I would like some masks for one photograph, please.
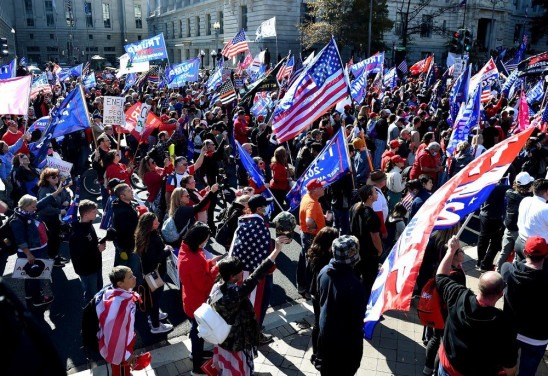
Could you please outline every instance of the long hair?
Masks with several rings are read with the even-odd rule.
[[[275,149],[273,159],[272,157],[272,162],[276,162],[279,163],[284,166],[287,166],[287,153],[286,149],[282,146],[279,146],[279,147]]]
[[[332,243],[338,236],[338,230],[332,227],[324,227],[318,232],[314,238],[312,243],[307,253],[308,260],[312,264],[316,264],[323,256],[331,255],[331,249]]]
[[[186,233],[183,238],[183,242],[188,246],[191,251],[195,253],[199,251],[200,245],[208,239],[211,234],[211,232],[207,224],[201,222],[197,222],[192,226],[190,227]]]
[[[173,217],[178,208],[182,206],[181,199],[184,194],[186,191],[186,189],[181,187],[176,187],[178,188],[175,188],[171,195],[169,209],[169,217]]]
[[[153,221],[157,218],[155,214],[151,212],[147,212],[140,216],[138,222],[134,235],[135,237],[135,252],[141,257],[146,251],[148,247],[150,239],[151,233],[156,230],[153,230]]]
[[[146,173],[150,171],[150,166],[149,168],[150,162],[151,161],[155,160],[151,157],[147,155],[141,161],[139,167],[138,173],[139,177],[143,180]]]
[[[456,225],[450,228],[446,229],[438,230],[434,231],[431,235],[432,240],[435,241],[436,249],[441,250],[445,250],[448,242],[452,236],[457,234],[461,228],[461,224],[457,223]],[[440,255],[443,256],[444,253]]]
[[[59,175],[59,170],[54,168],[49,168],[49,167],[42,170],[38,184],[39,187],[46,187],[50,185],[49,181],[47,179],[50,177]]]

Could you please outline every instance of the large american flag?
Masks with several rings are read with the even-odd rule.
[[[272,128],[279,143],[289,140],[301,132],[333,106],[347,96],[349,90],[344,73],[344,69],[335,40],[333,38],[329,43],[295,81],[289,88],[287,92],[278,105],[273,115],[273,123]]]
[[[233,39],[226,44],[221,52],[222,55],[228,58],[232,58],[238,54],[250,50],[246,38],[245,32],[242,28],[236,35]]]
[[[236,99],[236,92],[233,85],[232,80],[228,79],[221,85],[219,95],[220,93],[219,100],[223,103],[221,104],[226,104],[230,103]]]

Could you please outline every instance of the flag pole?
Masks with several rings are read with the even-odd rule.
[[[270,188],[267,188],[267,190],[270,194],[273,199],[273,201],[277,204],[281,211],[284,211],[283,207],[281,205],[277,200],[271,191]]]
[[[456,235],[457,238],[460,238],[461,235],[467,225],[471,219],[474,213],[475,212],[471,212],[466,218],[462,224],[457,234]]]

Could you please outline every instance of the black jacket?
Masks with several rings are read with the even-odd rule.
[[[504,311],[513,317],[513,321],[517,326],[517,333],[536,340],[548,340],[548,306],[546,302],[548,299],[548,271],[544,270],[536,270],[526,266],[524,262],[520,262],[515,264],[509,263],[504,264],[502,270],[503,278],[507,284],[507,288],[504,298]]]
[[[532,196],[532,192],[526,195],[522,195],[516,191],[512,189],[508,189],[505,194],[506,206],[506,215],[504,220],[504,224],[507,229],[511,231],[518,231],[517,222],[519,210],[520,203],[525,197]]]
[[[102,257],[101,253],[98,249],[98,239],[92,222],[77,222],[72,224],[69,240],[69,249],[72,263],[76,273],[81,276],[86,276],[101,270],[102,268]]]
[[[138,221],[138,214],[135,208],[130,204],[124,202],[117,198],[112,204],[113,215],[112,226],[116,231],[116,245],[124,251],[128,252],[132,252],[134,248],[134,234]]]

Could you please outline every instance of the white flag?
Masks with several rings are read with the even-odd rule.
[[[142,62],[138,63],[131,63],[128,68],[129,58],[128,54],[125,54],[119,57],[120,67],[115,77],[120,78],[122,75],[130,73],[148,72],[150,67],[149,61]]]
[[[261,25],[257,28],[256,33],[256,40],[259,40],[263,38],[271,37],[275,37],[277,36],[276,31],[276,17],[267,20],[261,23]]]

